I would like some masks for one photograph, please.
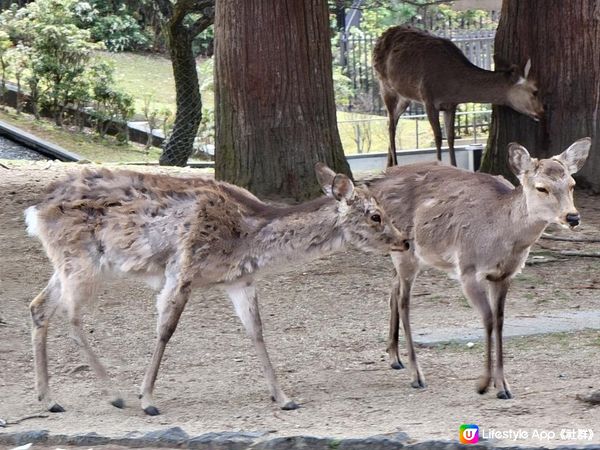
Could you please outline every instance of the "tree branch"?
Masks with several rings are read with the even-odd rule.
[[[586,238],[578,239],[580,238],[563,237],[555,236],[545,233],[541,236],[542,239],[558,241],[572,242],[591,243],[598,243],[600,242],[600,238]]]
[[[204,15],[193,23],[189,28],[190,34],[193,37],[197,35],[203,31],[211,25],[214,21],[214,7],[212,10],[212,14],[208,15]]]

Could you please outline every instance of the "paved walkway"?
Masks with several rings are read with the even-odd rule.
[[[553,312],[532,317],[505,319],[503,336],[508,337],[527,336],[563,332],[573,332],[588,329],[600,330],[600,310],[583,310],[579,311],[567,310],[559,310]],[[432,345],[450,342],[471,342],[483,340],[483,326],[478,322],[471,327],[454,327],[425,330],[415,334],[415,342],[422,345]]]

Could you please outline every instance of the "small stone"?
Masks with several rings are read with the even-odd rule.
[[[469,348],[473,348],[475,344],[473,342],[469,342],[465,345]]]

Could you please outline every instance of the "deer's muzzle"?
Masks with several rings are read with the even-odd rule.
[[[578,213],[570,213],[566,215],[566,220],[569,225],[569,226],[574,227],[578,226],[580,223],[580,214]]]

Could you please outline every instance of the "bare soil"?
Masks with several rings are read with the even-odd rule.
[[[255,353],[225,295],[216,289],[194,294],[167,349],[155,391],[161,416],[144,416],[136,395],[153,348],[155,332],[154,293],[142,284],[121,280],[106,285],[84,321],[91,341],[127,402],[125,410],[114,409],[101,394],[99,385],[70,338],[64,317],[58,313],[51,323],[49,345],[51,384],[55,399],[67,409],[65,413],[27,420],[0,430],[0,432],[43,429],[56,433],[98,432],[107,436],[179,426],[190,434],[229,430],[266,431],[278,435],[364,436],[405,430],[414,440],[457,439],[459,424],[474,423],[485,429],[529,431],[529,438],[517,444],[538,443],[549,445],[600,443],[600,407],[587,405],[575,397],[600,388],[600,336],[597,330],[510,339],[506,344],[506,374],[516,398],[505,401],[496,399],[494,392],[481,396],[475,392],[475,382],[483,367],[483,347],[480,342],[471,348],[459,343],[418,348],[418,355],[429,387],[421,391],[410,387],[407,370],[390,370],[385,353],[388,317],[387,299],[393,269],[387,257],[349,251],[267,276],[258,284],[266,341],[283,388],[303,406],[296,411],[282,411],[270,402]],[[11,422],[43,410],[35,396],[28,304],[46,283],[52,269],[38,241],[26,236],[22,214],[49,182],[81,166],[47,162],[35,162],[0,168],[0,418]],[[515,318],[572,309],[593,310],[600,308],[600,258],[572,258],[530,266],[516,279],[509,294],[506,323]],[[415,288],[412,311],[414,332],[441,327],[461,326],[481,320],[462,295],[457,283],[437,271],[426,271],[420,276]],[[576,200],[585,223],[575,236],[600,236],[600,204],[597,197],[578,191]],[[561,441],[558,436],[562,428],[594,430],[594,440]],[[543,241],[542,245],[553,248],[598,251],[600,245]],[[533,430],[556,432],[556,439],[547,441],[531,437]],[[174,172],[199,173],[180,168]],[[536,246],[534,252],[548,251]]]

